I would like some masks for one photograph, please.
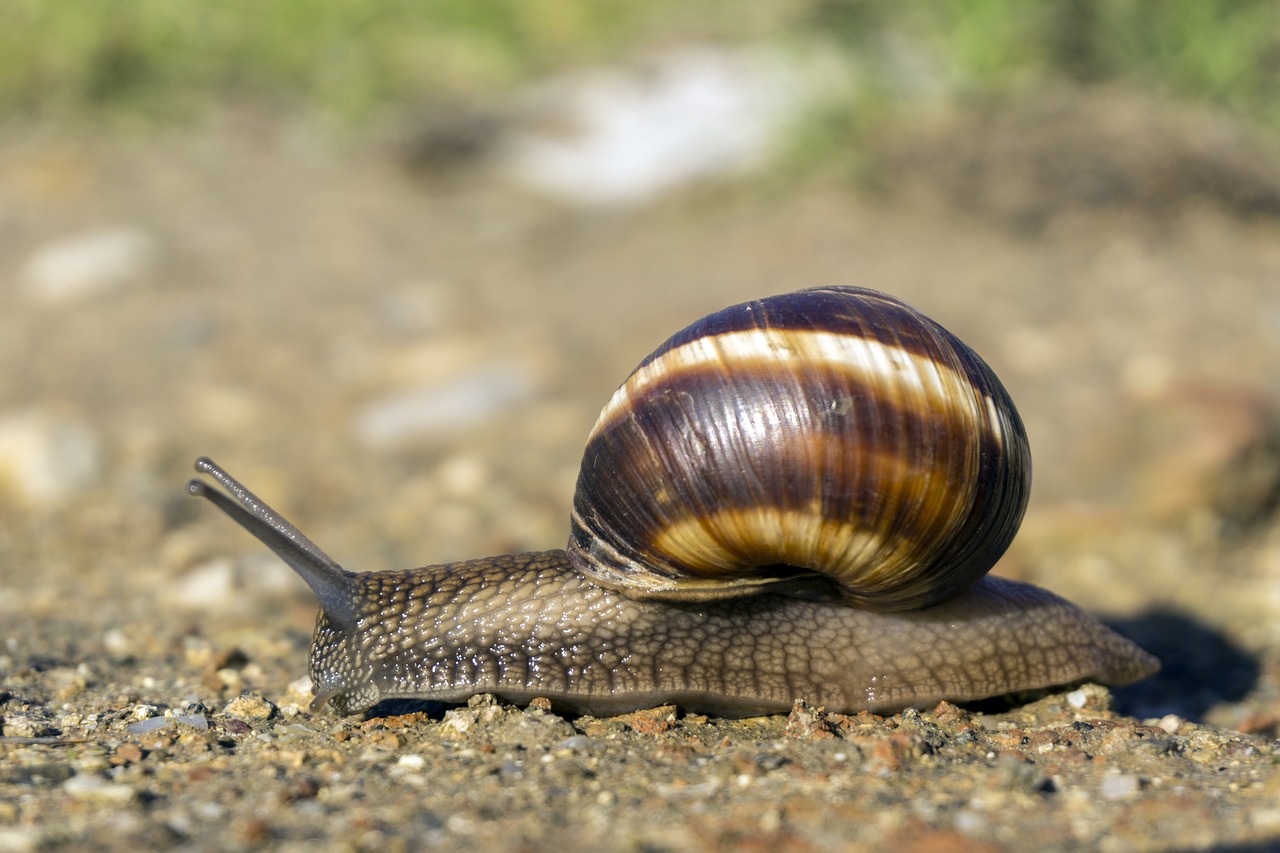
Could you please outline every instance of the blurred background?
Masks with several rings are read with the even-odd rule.
[[[0,669],[94,657],[150,662],[198,640],[263,659],[282,625],[295,649],[241,679],[275,691],[299,673],[313,609],[307,591],[245,534],[182,490],[196,455],[211,454],[352,569],[380,569],[561,545],[582,442],[601,404],[647,351],[700,315],[744,299],[823,283],[867,285],[903,296],[973,345],[1003,377],[1027,422],[1037,466],[1031,514],[999,572],[1045,585],[1104,615],[1166,660],[1161,678],[1118,695],[1123,710],[1145,717],[1173,713],[1274,736],[1280,720],[1280,149],[1280,4],[1258,0],[974,0],[920,7],[888,2],[515,0],[411,3],[346,0],[177,4],[147,0],[0,3],[0,609],[7,641]],[[146,671],[161,683],[184,676],[182,664]],[[244,683],[204,685],[232,697]]]

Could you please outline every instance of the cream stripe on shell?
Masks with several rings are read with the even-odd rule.
[[[973,424],[988,424],[996,443],[1003,444],[1004,432],[995,401],[988,396],[981,402],[974,399],[972,383],[953,369],[904,348],[853,335],[822,331],[786,329],[750,329],[703,337],[666,351],[635,371],[605,405],[588,438],[588,442],[631,411],[633,399],[639,398],[651,387],[681,373],[713,367],[768,362],[824,365],[833,369],[839,369],[878,387],[900,388],[914,397],[922,397],[925,406],[945,411]]]

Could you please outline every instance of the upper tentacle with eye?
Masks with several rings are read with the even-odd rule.
[[[669,339],[637,368],[604,408],[587,442],[575,498],[569,552],[576,566],[601,582],[639,596],[709,598],[751,591],[781,580],[816,578],[859,606],[889,610],[925,607],[954,596],[985,574],[1007,548],[1022,518],[1029,492],[1030,454],[1023,425],[1006,391],[985,362],[945,329],[893,297],[859,288],[824,288],[745,303],[708,316]]]

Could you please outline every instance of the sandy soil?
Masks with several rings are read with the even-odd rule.
[[[307,125],[230,112],[198,129],[142,138],[75,138],[10,130],[0,142],[0,268],[7,309],[0,314],[0,849],[252,848],[670,850],[763,849],[1261,849],[1280,838],[1280,531],[1274,523],[1280,489],[1280,224],[1267,204],[1280,172],[1248,135],[1225,120],[1103,97],[991,120],[950,116],[905,131],[874,160],[875,189],[861,193],[821,178],[700,192],[643,211],[573,211],[519,195],[474,166],[450,181],[405,169],[401,149],[378,138],[336,138]],[[869,285],[907,298],[976,347],[1004,378],[1027,423],[1036,459],[1036,491],[1023,533],[997,571],[1047,586],[1092,610],[1163,658],[1162,674],[1132,688],[1075,687],[1020,705],[842,717],[799,706],[790,716],[726,722],[664,709],[604,721],[475,701],[468,707],[360,719],[307,713],[306,655],[314,606],[305,587],[240,530],[182,489],[196,455],[216,457],[351,569],[389,568],[560,545],[583,437],[612,388],[663,337],[705,312],[754,296],[825,283]],[[76,252],[116,263],[112,275],[77,273]],[[1082,191],[1072,177],[1087,172],[1117,192]],[[1072,134],[1039,133],[1055,115]],[[1079,169],[1048,168],[1068,153]]]

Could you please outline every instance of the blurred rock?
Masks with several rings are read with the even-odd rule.
[[[158,255],[158,241],[149,231],[133,226],[120,226],[92,230],[68,236],[46,244],[35,251],[20,270],[19,279],[22,290],[32,298],[49,303],[66,303],[114,291],[143,279],[152,270]]]
[[[127,804],[135,798],[137,792],[131,785],[113,782],[93,773],[78,773],[63,783],[63,791],[73,799],[98,801],[105,804],[119,806]]]
[[[1104,800],[1113,801],[1121,801],[1130,800],[1138,796],[1140,789],[1140,780],[1136,775],[1128,774],[1106,775],[1100,784],[1099,792]]]
[[[167,598],[175,603],[188,607],[201,609],[223,605],[234,599],[234,591],[236,587],[236,573],[234,561],[227,558],[215,558],[192,568],[167,588],[166,593]]]
[[[276,714],[276,706],[260,694],[249,692],[231,700],[222,711],[225,715],[250,723],[264,723]]]
[[[1064,89],[1020,100],[990,102],[942,116],[930,116],[928,126],[904,125],[888,135],[878,147],[875,167],[867,171],[879,185],[892,191],[944,196],[961,209],[980,212],[1010,224],[1035,230],[1065,210],[1121,208],[1163,219],[1188,204],[1208,202],[1236,214],[1280,216],[1280,163],[1269,144],[1257,131],[1226,112],[1154,101],[1151,97],[1118,90]]]
[[[502,156],[505,171],[524,186],[565,201],[589,205],[615,205],[642,202],[680,186],[709,178],[739,173],[762,164],[779,135],[813,97],[814,88],[803,85],[798,70],[779,53],[761,50],[730,51],[705,48],[670,51],[635,67],[600,69],[563,77],[540,86],[523,100],[524,120],[511,131]]]
[[[43,507],[60,504],[101,475],[101,442],[89,426],[55,411],[39,408],[0,413],[0,488],[6,488],[18,499],[30,505]]]
[[[1275,406],[1262,395],[1247,389],[1180,385],[1139,404],[1127,422],[1132,433],[1117,454],[1127,460],[1137,507],[1144,515],[1159,520],[1183,520],[1197,512],[1211,513],[1221,533],[1228,535],[1248,530],[1273,518],[1280,507],[1280,419]]]
[[[265,553],[250,553],[236,560],[221,557],[212,559],[194,566],[165,588],[164,596],[167,601],[178,606],[195,610],[213,610],[239,606],[246,601],[258,601],[305,590],[292,570],[273,555]]]
[[[131,735],[143,735],[151,733],[173,725],[173,718],[162,715],[159,715],[140,721],[128,724],[125,730]]]
[[[524,364],[508,363],[482,366],[455,378],[397,391],[366,404],[356,414],[354,427],[358,439],[369,448],[384,449],[437,433],[468,427],[531,398],[537,389],[538,381]]]
[[[491,156],[506,127],[506,117],[490,106],[445,102],[435,104],[412,118],[397,146],[401,160],[416,175],[429,179],[455,178],[467,167],[484,161]]]
[[[0,850],[4,853],[27,853],[38,850],[41,845],[41,833],[37,828],[25,827],[7,826],[0,828]]]

